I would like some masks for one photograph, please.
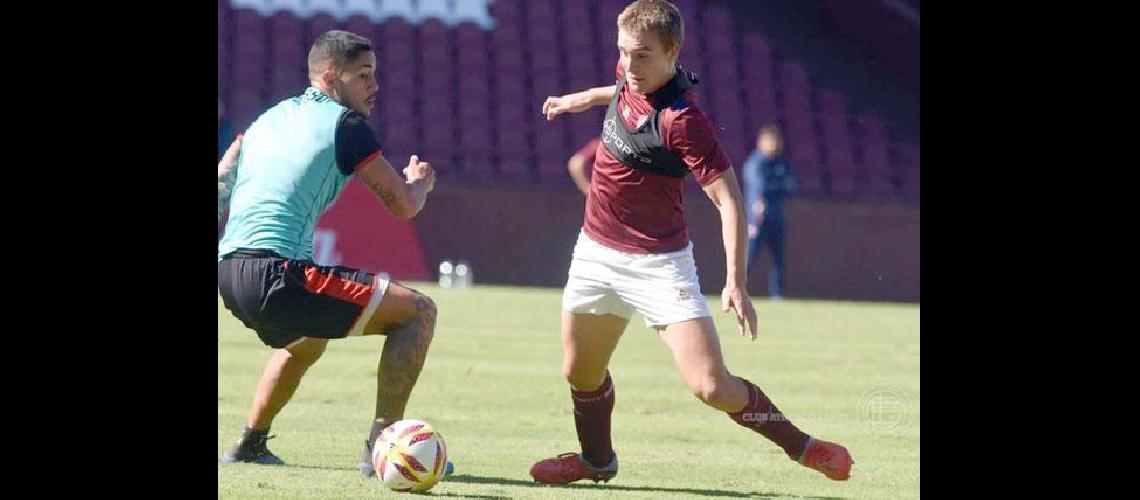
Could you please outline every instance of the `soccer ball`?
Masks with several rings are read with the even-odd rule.
[[[372,454],[372,464],[380,481],[388,488],[394,491],[403,491],[424,492],[432,488],[443,476],[447,461],[447,453],[445,441],[438,431],[425,421],[406,419],[393,423],[382,432],[374,444]]]

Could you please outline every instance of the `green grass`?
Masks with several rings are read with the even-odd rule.
[[[719,313],[719,297],[710,297],[728,366],[732,371],[757,383],[802,430],[848,446],[856,461],[850,481],[834,482],[789,460],[778,447],[696,400],[686,389],[664,344],[635,315],[610,364],[618,396],[613,418],[613,441],[621,460],[621,473],[608,484],[581,483],[561,488],[534,484],[527,472],[533,461],[577,448],[567,384],[560,376],[559,290],[484,286],[465,291],[414,285],[435,299],[440,311],[434,343],[405,415],[433,423],[446,439],[457,474],[433,488],[429,495],[476,498],[666,498],[701,497],[808,498],[914,498],[919,490],[919,305],[755,300],[761,332],[755,344],[738,337],[731,315]],[[218,493],[221,498],[258,497],[341,498],[392,495],[374,479],[363,479],[355,468],[374,406],[376,368],[382,337],[334,341],[275,422],[270,448],[290,465],[281,467],[235,464],[218,466]],[[218,379],[218,456],[238,437],[261,370],[271,351],[226,311],[219,298]]]

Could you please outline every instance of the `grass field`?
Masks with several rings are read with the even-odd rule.
[[[795,498],[913,498],[919,495],[919,305],[755,300],[762,330],[756,343],[738,337],[730,314],[719,313],[719,297],[710,297],[729,369],[757,383],[803,431],[847,446],[856,461],[850,481],[834,482],[789,460],[778,447],[700,403],[686,389],[664,344],[635,315],[611,362],[617,397],[613,420],[613,442],[622,464],[619,475],[608,484],[579,483],[563,487],[537,485],[527,473],[533,461],[567,451],[578,451],[567,385],[560,375],[559,307],[561,290],[482,286],[464,291],[412,285],[435,298],[440,310],[435,340],[405,416],[432,422],[445,438],[457,473],[431,490],[428,495],[473,498],[673,498],[712,497]],[[381,336],[335,341],[307,375],[296,395],[275,421],[269,447],[290,465],[279,467],[239,464],[218,466],[219,498],[267,497],[346,498],[392,495],[377,480],[361,478],[356,466],[372,413]],[[217,457],[239,436],[258,377],[270,352],[223,307],[219,297]]]

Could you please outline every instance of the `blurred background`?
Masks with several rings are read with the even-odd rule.
[[[616,63],[616,18],[627,0],[218,0],[219,151],[269,106],[306,88],[306,54],[315,38],[329,29],[345,29],[372,39],[379,64],[380,97],[370,121],[388,160],[399,170],[413,153],[436,166],[439,182],[420,215],[409,221],[393,218],[355,179],[321,221],[314,243],[317,262],[352,266],[410,281],[436,281],[442,261],[465,261],[477,283],[562,287],[582,219],[585,199],[567,174],[567,161],[576,150],[600,132],[603,107],[548,122],[538,113],[544,98],[613,83]],[[685,19],[685,41],[679,62],[703,79],[695,90],[702,107],[718,127],[718,139],[739,173],[762,125],[779,125],[800,192],[785,205],[786,233],[785,297],[919,302],[919,0],[673,0]],[[691,179],[685,197],[686,217],[705,294],[719,294],[725,278],[718,213]],[[769,252],[763,251],[749,275],[750,294],[766,295]]]

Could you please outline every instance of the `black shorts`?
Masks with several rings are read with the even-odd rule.
[[[239,250],[224,257],[219,263],[219,287],[225,306],[247,327],[255,331],[264,344],[277,348],[283,348],[305,337],[333,339],[362,334],[364,326],[375,310],[390,282],[367,272],[341,266],[318,266],[312,261],[286,259],[272,252],[256,250]]]

